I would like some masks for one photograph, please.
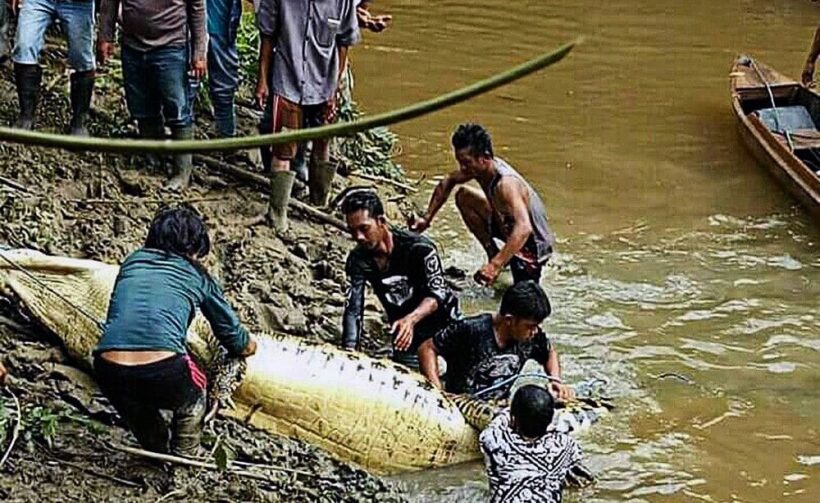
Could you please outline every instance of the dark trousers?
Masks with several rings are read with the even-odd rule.
[[[122,64],[126,102],[129,112],[134,119],[157,121],[164,119],[166,125],[172,128],[182,128],[191,126],[192,118],[190,94],[192,90],[188,74],[188,48],[184,46],[171,46],[142,51],[123,45],[122,50]]]
[[[518,257],[514,256],[509,263],[510,271],[511,271],[514,284],[528,280],[532,280],[539,284],[543,268],[543,264],[535,264],[527,262]]]
[[[116,364],[97,356],[94,362],[94,369],[101,389],[123,419],[142,447],[151,451],[164,453],[169,452],[186,456],[194,456],[200,444],[201,429],[206,407],[206,378],[188,355],[176,355],[150,364],[131,366]],[[171,430],[161,414],[160,410],[168,410],[172,412]]]

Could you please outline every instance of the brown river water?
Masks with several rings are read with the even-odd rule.
[[[396,127],[404,149],[400,160],[412,177],[427,176],[419,203],[425,204],[433,178],[455,168],[448,139],[455,124],[469,120],[482,123],[493,132],[496,153],[521,171],[541,193],[559,239],[558,254],[543,280],[555,310],[545,325],[560,350],[567,380],[604,378],[620,407],[579,438],[599,481],[593,488],[567,493],[568,501],[820,501],[820,228],[742,147],[729,106],[728,73],[735,54],[745,52],[791,76],[798,76],[820,17],[820,4],[804,0],[758,0],[716,1],[644,0],[554,2],[546,0],[380,0],[373,10],[393,13],[396,23],[386,34],[368,36],[354,51],[358,99],[368,111],[381,111],[447,91],[506,68],[582,34],[587,38],[562,63],[473,101]],[[417,501],[483,501],[488,495],[480,463],[399,477]],[[449,202],[430,233],[441,245],[445,262],[470,269],[479,267],[482,256]],[[469,313],[496,307],[492,291],[468,291],[463,305]]]

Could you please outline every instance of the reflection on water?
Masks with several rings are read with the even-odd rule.
[[[745,150],[735,130],[729,106],[728,70],[736,53],[748,53],[789,75],[798,76],[820,16],[820,4],[799,0],[743,0],[732,2],[645,0],[559,2],[548,0],[513,2],[490,0],[423,2],[416,0],[385,0],[373,4],[395,15],[394,28],[354,49],[359,99],[369,111],[383,110],[459,87],[584,33],[586,40],[563,62],[523,81],[462,105],[398,127],[403,147],[401,161],[412,176],[434,177],[454,168],[448,137],[456,124],[470,119],[485,124],[494,135],[495,151],[530,179],[544,198],[558,241],[558,253],[543,280],[555,308],[546,326],[560,349],[568,380],[606,379],[620,407],[580,438],[600,481],[595,487],[569,495],[569,501],[816,501],[820,492],[820,285],[820,258],[817,228]],[[482,467],[478,463],[399,477],[419,501],[483,501],[487,494]],[[482,250],[467,235],[450,202],[430,231],[441,246],[445,262],[473,270],[481,265]],[[498,292],[475,287],[463,295],[467,313],[496,308]]]
[[[562,242],[562,253],[543,280],[555,309],[546,326],[562,353],[565,374],[570,381],[595,377],[606,379],[619,408],[580,437],[591,466],[600,476],[596,487],[569,496],[569,501],[651,500],[655,497],[722,501],[776,501],[785,495],[808,498],[808,491],[820,487],[816,465],[820,450],[817,433],[820,398],[817,392],[820,343],[820,317],[816,316],[820,273],[816,243],[802,226],[776,222],[783,216],[731,220],[716,216],[689,230],[655,230],[645,224],[603,235],[579,235]],[[398,477],[419,501],[455,500],[480,501],[488,496],[481,464],[472,464]],[[468,243],[463,253],[447,255],[469,270],[481,265],[478,244]],[[498,301],[488,289],[483,294],[464,301],[469,312],[493,309]]]

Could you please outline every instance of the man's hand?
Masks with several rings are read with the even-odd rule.
[[[255,94],[256,102],[257,107],[261,110],[265,109],[266,104],[269,94],[269,90],[267,82],[265,79],[259,79],[257,85]]]
[[[249,357],[255,354],[257,350],[257,344],[254,338],[250,338],[246,347],[245,347],[240,355],[242,357]]]
[[[386,29],[390,24],[392,20],[392,15],[381,15],[373,16],[371,15],[366,25],[367,29],[373,32],[378,33]]]
[[[196,79],[200,79],[204,78],[207,73],[207,63],[205,59],[197,59],[192,62],[190,69],[190,75]]]
[[[333,94],[333,96],[327,100],[325,110],[325,124],[331,124],[335,123],[337,118],[338,112],[338,105],[339,101],[337,97],[338,89],[337,92]]]
[[[476,282],[485,286],[491,286],[495,282],[503,267],[498,266],[495,262],[491,260],[481,268],[474,274],[474,279]]]
[[[411,231],[418,233],[422,233],[428,229],[430,225],[429,221],[423,217],[412,215],[407,220],[408,226]]]
[[[392,324],[391,331],[394,335],[394,344],[395,348],[401,351],[405,351],[410,347],[413,337],[414,328],[417,322],[411,314],[403,318],[398,320]]]
[[[813,80],[815,68],[815,62],[810,60],[806,62],[806,63],[801,76],[801,81],[803,85],[808,87],[813,84]]]
[[[574,390],[570,387],[562,384],[555,381],[550,381],[550,390],[555,398],[559,401],[564,402],[575,398],[575,394]]]
[[[114,50],[114,46],[113,42],[101,40],[98,40],[97,47],[97,60],[100,65],[105,65],[109,59],[113,56]]]

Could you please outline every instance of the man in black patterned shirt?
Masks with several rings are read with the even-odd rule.
[[[572,390],[561,383],[561,370],[557,352],[539,326],[552,310],[544,290],[533,279],[514,284],[504,293],[498,313],[473,316],[455,321],[421,345],[419,355],[421,371],[435,386],[453,393],[467,393],[485,398],[502,398],[506,396],[506,388],[499,386],[506,380],[518,374],[528,359],[536,360],[552,379],[551,390],[557,399],[566,400],[572,396]],[[439,379],[438,354],[447,361],[446,388]]]
[[[352,193],[345,198],[342,207],[352,238],[358,243],[348,256],[346,270],[349,286],[343,321],[342,347],[349,349],[358,349],[362,328],[365,284],[369,282],[384,308],[394,340],[394,360],[412,367],[418,367],[416,352],[421,343],[459,317],[458,301],[444,280],[441,262],[435,245],[428,238],[389,225],[385,217],[382,203],[374,192],[366,190]]]

